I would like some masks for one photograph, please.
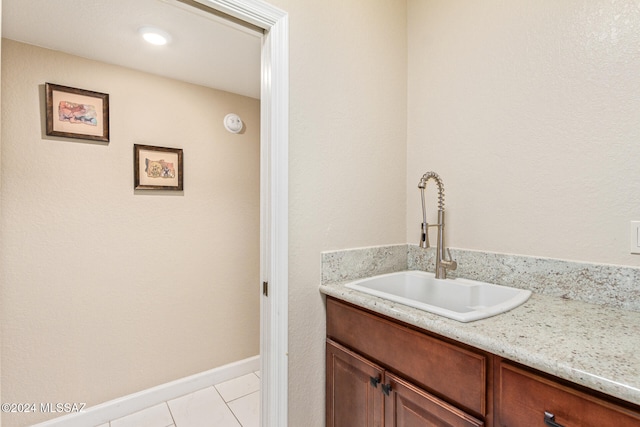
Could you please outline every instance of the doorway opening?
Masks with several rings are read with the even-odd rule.
[[[287,14],[258,0],[199,0],[185,3],[197,4],[217,11],[238,21],[264,30],[261,52],[260,112],[262,125],[260,131],[260,279],[256,286],[256,292],[260,293],[260,343],[262,387],[262,427],[287,425],[287,290],[288,286],[287,217],[287,204],[288,84],[288,25]],[[262,293],[264,287],[268,292]]]

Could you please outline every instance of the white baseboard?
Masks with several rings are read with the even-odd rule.
[[[31,427],[78,427],[97,426],[161,403],[234,378],[260,370],[260,356],[255,356],[235,362],[204,372],[180,379],[116,399],[88,408],[81,412],[67,415],[34,425]]]

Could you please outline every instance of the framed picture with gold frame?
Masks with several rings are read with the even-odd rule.
[[[183,191],[183,149],[134,144],[134,189],[151,190],[168,190]]]
[[[74,88],[45,82],[46,118],[46,135],[98,141],[109,142],[109,94]]]

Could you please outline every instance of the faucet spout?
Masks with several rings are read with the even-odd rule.
[[[444,198],[444,188],[442,180],[438,174],[434,172],[426,172],[419,181],[418,187],[421,191],[423,221],[421,225],[421,229],[420,248],[429,248],[428,232],[428,228],[432,226],[437,226],[436,267],[435,277],[438,279],[446,279],[447,270],[455,270],[457,267],[457,262],[451,258],[450,250],[445,249],[449,256],[448,260],[445,255],[444,232],[445,221]],[[432,179],[435,181],[438,189],[438,220],[437,224],[428,224],[426,221],[426,213],[424,192],[426,188],[427,182]]]

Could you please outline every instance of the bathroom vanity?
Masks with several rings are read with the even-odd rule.
[[[640,372],[635,351],[638,347],[637,331],[640,314],[536,295],[530,301],[510,312],[484,320],[464,324],[348,289],[339,284],[321,285],[321,291],[327,295],[326,422],[327,427],[350,426],[510,426],[581,426],[640,426]],[[580,310],[590,310],[584,312],[586,322],[576,321],[575,316]],[[634,322],[628,330],[616,322]],[[631,363],[622,360],[630,356]]]

